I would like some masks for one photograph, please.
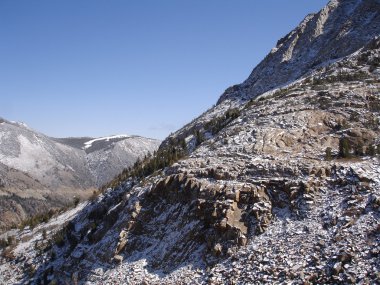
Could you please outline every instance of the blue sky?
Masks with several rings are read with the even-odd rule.
[[[285,35],[292,29],[309,13],[319,11],[328,1],[324,0],[233,0],[109,0],[35,0],[0,0],[0,116],[10,120],[23,121],[33,128],[48,135],[57,137],[76,136],[101,136],[124,133],[135,134],[162,139],[212,106],[227,87],[244,81],[253,69],[265,56],[281,37]]]

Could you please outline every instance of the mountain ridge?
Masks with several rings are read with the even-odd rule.
[[[270,52],[253,70],[246,80],[241,83],[228,87],[220,97],[215,105],[188,124],[175,132],[163,141],[163,145],[167,145],[169,140],[178,138],[183,139],[197,132],[205,132],[203,126],[217,117],[222,115],[229,109],[240,108],[250,100],[267,93],[270,94],[304,77],[309,76],[316,70],[340,60],[349,55],[356,52],[371,41],[375,37],[380,36],[380,0],[330,0],[327,5],[318,12],[307,15],[303,21],[294,29],[277,42],[276,46],[281,46],[281,50],[275,46]],[[318,32],[312,28],[311,24],[316,24],[317,20],[325,17],[332,11],[334,16],[328,15],[328,19],[331,23],[323,21],[325,25],[329,25],[330,34],[319,36],[332,37],[330,46],[320,42],[310,41]],[[282,62],[283,57],[295,38],[299,46],[298,62],[294,63],[295,59]],[[333,35],[342,31],[346,22],[349,27],[355,23],[355,28],[350,35],[356,38],[351,42],[349,36],[344,40],[335,40]],[[310,57],[302,58],[304,54],[308,55],[313,46],[320,47],[322,57],[314,57],[312,52]],[[360,22],[361,17],[365,19],[369,17],[370,21]],[[297,33],[301,34],[301,39],[297,39]],[[299,67],[299,57],[303,60]],[[335,20],[338,28],[334,30]],[[307,44],[300,45],[301,41]],[[334,48],[335,44],[339,48]]]
[[[14,194],[31,198],[33,195],[41,201],[46,201],[46,195],[50,197],[58,195],[51,204],[55,207],[60,207],[72,202],[73,196],[89,196],[93,191],[109,181],[125,168],[131,166],[137,159],[155,151],[160,141],[134,136],[129,136],[117,139],[97,138],[98,142],[103,142],[86,150],[84,145],[95,138],[52,138],[31,129],[23,123],[11,122],[4,119],[0,126],[0,163],[7,167],[0,172],[0,177],[5,187],[1,188],[2,195],[8,196]],[[23,200],[19,213],[14,215],[15,221],[20,221],[19,216],[25,218],[27,214],[36,214],[38,210],[26,213],[22,212],[22,207],[27,207],[27,200]],[[49,202],[44,202],[42,208],[47,212]],[[10,213],[11,208],[3,206],[2,210]],[[11,176],[10,172],[19,174]],[[65,192],[71,195],[64,196]],[[28,177],[34,178],[31,181]],[[6,219],[0,221],[4,223]]]
[[[217,103],[218,105],[225,100],[241,100],[246,101],[258,95],[283,86],[302,77],[322,64],[326,64],[353,53],[368,42],[375,36],[379,35],[378,26],[380,19],[380,0],[332,0],[318,13],[309,14],[297,27],[277,42],[277,44],[265,58],[262,62],[257,65],[245,81],[226,90]],[[352,15],[362,15],[363,18],[356,18]]]

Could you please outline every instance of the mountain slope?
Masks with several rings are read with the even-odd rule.
[[[374,38],[365,42],[350,54],[338,60],[325,62],[302,78],[283,87],[261,94],[249,101],[243,97],[239,100],[226,99],[167,139],[159,148],[173,150],[186,142],[189,156],[142,179],[127,179],[114,189],[109,189],[95,201],[81,206],[74,215],[59,217],[61,227],[50,224],[41,225],[32,232],[17,232],[18,238],[23,240],[13,251],[20,263],[9,260],[0,267],[0,272],[13,283],[23,280],[32,280],[36,283],[53,281],[62,284],[80,281],[92,284],[114,283],[139,284],[349,284],[374,284],[379,281],[380,203],[380,38]],[[332,12],[352,18],[364,19],[373,10],[357,9],[351,14],[344,14],[352,1],[341,2],[331,1],[329,5],[339,4]],[[52,243],[43,238],[43,229],[47,229],[47,235],[53,237]],[[19,267],[27,268],[18,275],[12,272]],[[297,75],[298,69],[287,71]],[[362,6],[370,1],[358,1]],[[375,24],[378,34],[380,26]]]
[[[246,81],[227,90],[219,99],[219,103],[227,99],[236,100],[248,100],[271,89],[283,86],[303,76],[312,70],[355,52],[375,36],[379,35],[380,15],[380,0],[333,0],[318,13],[308,15],[297,28],[278,41],[277,45],[268,55],[252,72]]]
[[[81,151],[55,142],[44,135],[34,131],[18,123],[4,122],[0,126],[1,135],[0,142],[0,161],[4,164],[15,169],[27,173],[50,187],[63,187],[67,186],[74,187],[81,189],[92,186],[91,179],[85,179],[91,176],[85,165],[85,154]]]
[[[3,227],[38,212],[45,211],[50,207],[61,207],[72,202],[74,196],[87,196],[96,188],[108,182],[125,168],[132,166],[137,159],[155,151],[158,146],[159,142],[155,140],[134,136],[120,136],[117,140],[106,138],[98,138],[95,142],[104,142],[96,148],[85,148],[85,144],[90,145],[94,138],[78,138],[56,139],[48,137],[29,128],[24,124],[2,120],[0,127],[0,162],[2,166],[0,170],[0,178],[3,182],[3,186],[0,190],[0,194],[5,197],[2,201],[3,206],[1,210],[3,217],[0,222]],[[31,203],[31,199],[35,199],[39,207],[29,207],[27,203]],[[12,210],[11,206],[14,202],[18,210]]]
[[[330,64],[360,49],[376,36],[380,36],[380,0],[331,0],[320,12],[308,15],[293,31],[278,41],[277,45],[253,70],[249,77],[243,83],[229,87],[221,96],[216,105],[163,141],[164,146],[172,139],[182,139],[187,138],[198,131],[204,132],[204,126],[226,113],[228,109],[239,108],[248,101],[258,96],[284,86],[311,74],[317,69]]]
[[[118,174],[124,169],[132,166],[135,161],[139,158],[143,158],[145,155],[152,154],[158,148],[159,144],[157,140],[149,139],[137,136],[124,136],[121,138],[116,138],[112,139],[108,138],[96,141],[97,145],[93,144],[87,144],[88,147],[85,149],[87,153],[87,163],[92,174],[95,179],[96,185],[100,186],[110,181],[110,177],[113,177]]]

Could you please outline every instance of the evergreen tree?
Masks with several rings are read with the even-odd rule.
[[[345,137],[341,137],[339,141],[339,157],[343,158],[347,158],[350,157],[350,145],[348,139]]]
[[[375,156],[376,154],[376,150],[374,146],[373,145],[369,145],[367,149],[367,155],[371,156]]]
[[[203,134],[200,130],[196,130],[195,135],[196,141],[196,145],[200,145],[204,140],[204,138]]]
[[[356,146],[354,152],[356,156],[363,156],[364,154],[364,147],[362,143],[360,141]]]
[[[331,147],[327,147],[325,151],[325,159],[328,161],[332,160],[332,155],[331,151],[332,151]]]
[[[187,145],[185,139],[182,139],[180,145],[182,149],[183,153],[187,153]]]
[[[43,229],[42,234],[43,240],[46,240],[47,236],[47,232],[46,229]]]

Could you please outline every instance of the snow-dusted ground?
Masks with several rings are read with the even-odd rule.
[[[40,253],[37,247],[38,243],[44,244],[50,241],[43,237],[43,231],[46,231],[46,235],[50,238],[66,223],[70,221],[81,211],[88,205],[88,201],[80,204],[76,207],[63,213],[58,216],[53,218],[47,222],[39,225],[32,230],[28,227],[23,230],[12,230],[4,234],[0,235],[0,239],[6,239],[10,236],[15,237],[17,241],[17,245],[13,248],[13,254],[15,257],[12,262],[5,262],[4,258],[0,257],[0,284],[17,284],[24,278],[25,272],[25,267],[30,268],[35,268],[36,264],[36,260],[42,261],[38,256]],[[20,264],[24,264],[24,268],[20,267]]]

